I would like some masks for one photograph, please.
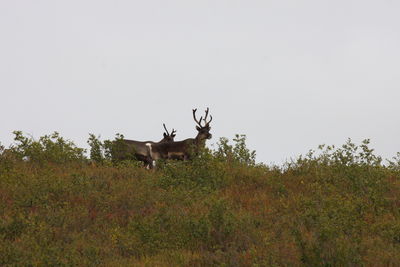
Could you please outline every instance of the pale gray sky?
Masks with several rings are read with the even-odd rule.
[[[101,134],[102,138],[113,138],[115,133],[122,133],[128,138],[158,140],[162,138],[162,122],[178,130],[177,140],[195,136],[196,132],[190,109],[198,107],[201,112],[208,106],[214,118],[212,123],[213,143],[221,136],[232,138],[235,133],[247,134],[249,147],[257,151],[258,161],[280,163],[286,159],[305,153],[320,144],[343,144],[349,136],[356,142],[369,137],[377,153],[387,158],[394,156],[400,149],[400,1],[388,0],[278,1],[215,1],[153,1],[49,0],[35,1],[1,0],[0,5],[0,91],[1,95],[0,118],[1,127],[0,142],[6,145],[12,143],[12,130],[21,130],[36,137],[55,131],[84,147],[89,133]]]

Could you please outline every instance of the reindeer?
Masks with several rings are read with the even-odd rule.
[[[155,144],[146,144],[148,148],[148,153],[153,160],[164,159],[173,159],[188,160],[202,148],[204,147],[207,139],[211,139],[213,135],[208,132],[211,130],[210,123],[212,121],[212,117],[210,114],[210,119],[211,120],[207,121],[208,114],[209,112],[209,108],[206,109],[204,120],[201,116],[199,121],[196,118],[196,114],[197,109],[193,109],[193,118],[197,124],[196,129],[199,132],[195,138],[191,138],[176,142],[161,143]],[[203,119],[204,123],[204,127],[201,123]]]
[[[151,168],[153,161],[149,153],[148,146],[151,145],[167,143],[173,142],[176,135],[176,130],[172,129],[172,133],[169,133],[164,123],[163,125],[165,130],[163,134],[163,139],[158,142],[148,141],[139,141],[123,139],[122,140],[114,141],[113,145],[116,149],[112,156],[113,160],[119,161],[124,160],[131,159],[135,159],[143,162],[146,168]]]

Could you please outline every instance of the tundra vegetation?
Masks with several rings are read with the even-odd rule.
[[[189,161],[163,160],[156,170],[147,170],[135,161],[130,160],[113,162],[111,153],[124,137],[120,134],[114,141],[102,141],[94,135],[89,136],[90,158],[86,157],[85,151],[56,133],[44,136],[37,140],[25,136],[20,132],[15,132],[15,142],[10,148],[0,147],[0,266],[313,266],[394,266],[400,264],[400,154],[386,162],[374,153],[367,139],[358,145],[349,140],[341,147],[322,146],[281,166],[271,166],[255,163],[255,152],[247,149],[245,135],[236,135],[232,142],[222,137],[214,149],[205,148]]]

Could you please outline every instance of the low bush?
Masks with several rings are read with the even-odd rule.
[[[400,166],[399,155],[385,164],[369,147],[369,139],[357,145],[348,140],[342,147],[323,146],[280,167],[256,164],[254,151],[247,150],[245,136],[236,136],[232,146],[227,139],[221,139],[215,150],[204,149],[191,161],[174,161],[158,162],[156,170],[147,170],[135,161],[113,162],[108,145],[112,143],[99,140],[95,135],[89,135],[90,159],[85,158],[84,151],[55,133],[36,140],[26,137],[20,132],[15,132],[15,144],[8,149],[0,147],[0,266],[68,266],[72,265],[95,266],[354,266],[396,266],[400,261]]]

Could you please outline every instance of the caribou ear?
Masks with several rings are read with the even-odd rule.
[[[196,130],[199,131],[202,129],[198,126],[196,126]]]
[[[165,133],[163,133],[164,138],[168,137],[169,136]]]

